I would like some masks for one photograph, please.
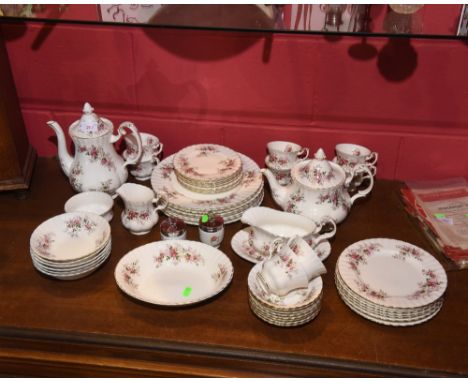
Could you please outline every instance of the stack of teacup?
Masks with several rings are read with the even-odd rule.
[[[139,133],[141,138],[143,154],[139,162],[133,166],[130,172],[137,180],[144,181],[150,179],[153,169],[160,161],[159,155],[160,155],[163,149],[163,145],[156,136],[146,133]],[[128,135],[125,138],[126,148],[122,155],[126,159],[131,158],[137,154],[137,145],[136,138],[132,135]]]
[[[307,159],[309,152],[309,148],[304,148],[297,144],[292,142],[282,141],[271,141],[267,145],[268,154],[265,159],[265,164],[271,171],[273,173],[280,184],[285,185],[290,183],[291,179],[290,175],[292,167],[299,161]]]
[[[269,258],[254,266],[248,276],[249,302],[252,310],[256,316],[272,325],[288,327],[302,325],[314,319],[320,311],[321,307],[323,282],[320,275],[326,273],[326,269],[315,251],[300,236],[295,236],[287,240],[277,238],[272,244]]]
[[[368,167],[374,178],[378,170],[376,166],[378,158],[378,153],[372,151],[368,148],[360,145],[349,143],[340,143],[335,146],[336,157],[332,160],[341,166],[345,171],[347,175],[354,174],[353,185],[357,187],[366,179],[359,172],[359,167]]]

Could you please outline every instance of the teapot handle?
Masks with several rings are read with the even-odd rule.
[[[158,157],[159,155],[162,151],[164,146],[163,143],[159,143],[159,147],[157,151],[152,155],[154,161],[156,161],[156,163],[159,163],[159,159]]]
[[[369,175],[362,178],[365,179],[369,179],[369,185],[364,190],[360,190],[354,195],[350,198],[350,205],[352,205],[356,199],[363,197],[370,193],[374,185],[374,178],[372,175],[372,171],[365,165],[358,165],[352,172],[352,177],[354,177],[355,173],[359,172],[363,172],[368,174]]]
[[[143,153],[142,146],[141,137],[135,125],[131,122],[126,121],[122,122],[117,130],[117,135],[112,135],[111,139],[111,143],[116,143],[119,139],[127,134],[124,128],[128,128],[135,137],[137,144],[137,156],[128,157],[124,164],[124,167],[135,164],[139,162]]]

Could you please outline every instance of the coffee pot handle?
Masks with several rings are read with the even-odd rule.
[[[135,164],[139,162],[143,153],[141,137],[135,125],[132,122],[126,121],[122,122],[117,130],[117,135],[112,135],[111,139],[111,143],[115,143],[122,137],[128,133],[124,130],[126,128],[131,131],[135,138],[137,143],[137,152],[135,156],[128,157],[124,164],[124,167]]]

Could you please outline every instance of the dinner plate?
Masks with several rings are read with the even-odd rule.
[[[377,238],[360,241],[351,245],[344,250],[337,261],[338,270],[344,283],[354,292],[361,297],[374,303],[387,307],[414,308],[429,304],[440,298],[446,290],[447,284],[447,276],[443,268],[435,258],[424,250],[406,242],[390,239]]]
[[[117,284],[121,290],[133,298],[153,304],[168,306],[179,306],[192,304],[206,300],[218,294],[227,287],[233,276],[233,266],[228,257],[221,251],[208,245],[199,242],[184,240],[169,240],[150,243],[137,248],[124,255],[118,263],[114,273]]]
[[[70,212],[55,216],[41,223],[33,232],[30,238],[30,246],[34,253],[43,258],[51,261],[64,262],[83,258],[99,251],[105,246],[110,237],[110,226],[107,220],[96,214],[81,212]]]

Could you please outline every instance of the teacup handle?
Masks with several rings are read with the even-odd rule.
[[[132,122],[126,121],[121,123],[117,131],[117,135],[111,135],[111,143],[116,143],[119,139],[127,134],[125,128],[129,129],[134,136],[136,140],[137,144],[137,151],[136,156],[129,156],[125,162],[123,166],[126,167],[126,166],[135,164],[139,162],[143,153],[141,137],[135,125]]]
[[[162,203],[156,206],[153,210],[156,214],[158,210],[162,210],[166,208],[168,203],[167,200],[163,199],[162,198]],[[152,203],[155,204],[159,203],[159,202],[161,199],[161,195],[156,196],[158,197],[153,198]]]
[[[367,167],[369,168],[373,177],[375,177],[377,172],[377,167],[374,165],[370,165],[370,163]]]
[[[301,149],[298,154],[297,157],[299,157],[303,155],[305,155],[301,158],[300,159],[302,160],[307,159],[309,155],[309,149],[304,147],[304,148]]]
[[[284,243],[284,239],[282,238],[276,238],[270,242],[269,249],[269,254],[267,259],[270,259],[278,250],[280,246]]]
[[[371,152],[366,158],[366,162],[371,165],[375,165],[377,163],[378,157],[378,153],[376,152]]]
[[[359,198],[365,197],[368,193],[369,194],[373,187],[374,183],[374,178],[370,169],[365,165],[360,165],[356,167],[355,168],[351,174],[351,180],[357,172],[364,172],[368,174],[368,177],[364,177],[369,179],[369,184],[364,190],[360,190],[354,195],[350,198],[350,205],[351,205]]]
[[[320,229],[321,229],[326,225],[330,224],[333,228],[331,232],[328,232],[318,236],[314,239],[311,240],[311,247],[314,248],[319,244],[326,240],[335,236],[337,227],[336,228],[336,223],[331,217],[327,216],[320,221]]]
[[[159,143],[159,147],[157,151],[158,152],[153,153],[153,159],[154,163],[159,163],[159,159],[158,157],[159,155],[162,151],[164,146],[163,143]]]

